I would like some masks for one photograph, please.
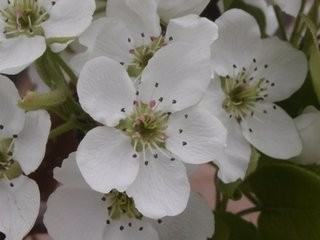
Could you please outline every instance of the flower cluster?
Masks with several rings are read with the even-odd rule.
[[[300,14],[306,11],[305,1],[265,0],[243,0],[238,8],[236,1],[220,1],[220,9],[223,13],[214,21],[199,15],[209,4],[210,0],[55,0],[0,0],[0,155],[0,240],[22,240],[34,226],[40,211],[40,190],[32,174],[44,159],[48,138],[53,146],[61,135],[72,131],[75,149],[59,155],[67,158],[61,164],[49,163],[58,186],[47,201],[43,200],[46,210],[42,220],[49,234],[54,240],[172,240],[205,240],[214,237],[215,223],[213,211],[191,186],[190,179],[195,167],[204,164],[215,166],[217,173],[217,199],[215,211],[219,217],[226,213],[227,202],[237,191],[246,196],[262,211],[264,202],[259,200],[260,195],[250,183],[268,161],[300,167],[320,163],[319,143],[320,117],[318,101],[299,104],[297,110],[292,110],[296,94],[309,87],[308,93],[319,93],[319,73],[311,64],[315,59],[320,63],[320,53],[317,41],[310,49],[306,44],[316,40],[316,31],[305,28],[313,25]],[[5,74],[17,74],[28,68],[35,85],[21,98],[15,85]],[[266,16],[264,30],[258,20],[245,9],[250,6]],[[281,18],[289,14],[295,23],[294,30],[289,32]],[[222,185],[231,189],[232,193],[224,193]],[[320,5],[314,1],[311,11]],[[44,162],[44,166],[50,158],[49,153]],[[309,76],[315,81],[312,87]],[[51,130],[51,118],[55,120]]]

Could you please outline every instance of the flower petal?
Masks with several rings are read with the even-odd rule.
[[[215,71],[220,75],[224,76],[228,74],[232,74],[234,70],[232,65],[241,66],[247,66],[251,63],[252,59],[250,55],[251,51],[249,51],[254,43],[260,39],[260,30],[258,25],[255,19],[250,15],[242,10],[237,9],[233,9],[224,13],[221,17],[217,19],[216,23],[219,29],[219,39],[213,43],[212,48],[212,65]]]
[[[54,177],[59,183],[63,184],[63,187],[74,188],[86,188],[90,189],[88,185],[85,181],[81,173],[76,161],[76,153],[74,152],[69,155],[67,159],[64,160],[61,167],[56,167],[54,170]]]
[[[168,0],[159,0],[159,7],[158,11],[161,18],[164,22],[168,23],[170,19],[171,19],[184,16],[190,14],[195,14],[200,15],[201,12],[205,9],[208,4],[210,0],[174,0],[176,1]]]
[[[285,0],[274,0],[274,3],[278,5],[283,11],[292,16],[296,17],[298,14],[301,7],[301,0],[289,0],[291,1]]]
[[[102,199],[103,195],[88,189],[71,188],[59,187],[50,197],[47,204],[47,211],[44,217],[44,222],[49,233],[53,239],[66,240],[86,240],[91,239],[98,240],[102,240],[103,233],[106,223],[107,214],[106,207],[106,203]]]
[[[17,106],[18,102],[20,98],[19,94],[15,86],[12,81],[8,78],[0,74],[0,137],[3,138],[10,137],[10,138],[14,135],[18,134],[22,129],[24,124],[25,118],[24,111]]]
[[[140,164],[139,174],[134,182],[126,191],[128,195],[134,199],[136,207],[144,216],[155,219],[167,216],[179,215],[185,208],[188,201],[190,190],[186,169],[182,162],[178,160],[172,160],[159,153],[154,153],[155,157],[148,151],[146,158],[148,162]]]
[[[168,137],[166,144],[167,149],[182,159],[184,162],[194,164],[200,164],[209,162],[218,157],[226,142],[227,132],[225,128],[220,121],[208,112],[196,107],[173,114],[169,121],[166,133]]]
[[[118,63],[111,59],[104,57],[98,57],[88,62],[81,71],[78,83],[77,90],[79,96],[79,100],[83,109],[93,117],[96,121],[109,126],[116,126],[120,120],[126,117],[126,113],[130,113],[133,108],[133,102],[135,99],[135,89],[132,81],[129,77],[124,68]]]
[[[157,37],[161,34],[160,21],[157,12],[157,0],[108,0],[107,7],[107,17],[114,17],[122,20],[131,32],[132,37],[136,40],[138,45],[142,45],[146,40],[148,41],[150,37]],[[143,34],[147,38],[145,39],[140,35]]]
[[[254,74],[255,78],[258,79],[264,78],[270,82],[269,86],[267,90],[268,97],[266,97],[269,101],[276,102],[286,99],[289,97],[302,86],[306,77],[308,68],[307,60],[303,52],[294,48],[288,43],[282,41],[275,37],[259,41],[253,48],[255,51],[254,55],[256,59],[257,70]]]
[[[137,154],[134,151],[129,138],[120,131],[112,128],[104,127],[97,127],[87,133],[87,134],[80,144],[76,156],[77,162],[81,172],[87,183],[95,190],[104,193],[110,192],[113,188],[123,192],[135,179],[138,173],[139,167],[139,162]]]
[[[36,36],[31,38],[23,36],[18,37],[2,41],[0,45],[0,72],[6,74],[16,74],[20,72],[38,58],[43,54],[46,48],[46,44],[44,38],[40,36]]]
[[[218,28],[216,24],[206,18],[199,17],[198,15],[188,15],[186,16],[170,20],[167,28],[166,35],[167,41],[171,37],[176,41],[180,41],[202,46],[210,46],[218,37]]]
[[[295,119],[295,122],[302,140],[303,148],[302,152],[299,156],[294,158],[294,161],[303,164],[320,164],[320,151],[319,149],[320,135],[315,133],[320,133],[320,112],[317,110],[315,111],[309,108],[309,109]]]
[[[154,222],[154,226],[157,230],[161,239],[166,240],[172,239],[179,240],[201,240],[210,239],[214,232],[214,217],[212,211],[202,198],[196,193],[192,193],[186,209],[183,213],[177,216],[171,217],[167,217]]]
[[[27,175],[36,170],[39,166],[44,157],[46,150],[46,146],[51,126],[51,122],[49,114],[45,111],[41,110],[26,113],[25,124],[23,130],[18,135],[15,141],[14,145],[14,149],[13,153],[14,159],[18,161],[24,173]]]
[[[6,239],[15,240],[21,240],[32,228],[35,222],[39,212],[40,206],[40,193],[37,185],[34,180],[33,180],[23,175],[9,182],[8,180],[0,180],[0,210],[1,214],[0,227],[0,232],[6,236]]]
[[[85,63],[85,62],[96,57],[103,56],[107,56],[116,61],[128,64],[132,58],[132,54],[130,54],[130,50],[134,48],[134,40],[131,36],[129,31],[125,25],[118,19],[109,17],[111,18],[102,18],[95,21],[85,33],[81,35],[79,41],[83,44],[88,47],[87,51],[79,54],[74,57],[71,62],[71,66],[75,66],[79,73]]]
[[[127,219],[121,218],[123,219],[112,221],[114,220],[110,220],[109,224],[107,224],[105,229],[104,232],[104,239],[107,240],[158,240],[159,238],[157,233],[150,223],[146,221],[143,219],[141,220],[133,218],[131,219]]]
[[[140,96],[143,101],[148,102],[152,100],[159,101],[158,109],[164,111],[179,111],[194,105],[199,102],[210,82],[211,76],[211,72],[209,60],[210,56],[210,51],[206,48],[200,48],[184,43],[173,43],[159,50],[149,62],[142,75],[142,82],[140,88]]]
[[[251,154],[251,146],[243,136],[240,127],[237,122],[232,123],[234,124],[229,123],[228,130],[228,134],[226,146],[223,152],[217,161],[213,161],[219,166],[218,176],[223,182],[227,183],[234,182],[239,179],[244,179],[247,171],[250,160]]]
[[[255,147],[260,151],[269,156],[280,159],[288,159],[300,154],[302,150],[302,144],[298,132],[292,119],[285,111],[278,106],[267,103],[256,104],[253,117],[248,117],[241,122],[242,131],[245,138]]]
[[[54,38],[75,37],[79,36],[91,23],[93,14],[95,10],[95,0],[84,0],[80,1],[76,0],[60,0],[55,2],[55,3],[49,11],[49,19],[42,24],[45,34],[46,38]]]

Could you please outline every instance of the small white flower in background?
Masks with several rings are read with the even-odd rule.
[[[202,12],[207,6],[209,4],[210,0],[174,0],[176,1],[168,0],[159,0],[158,8],[158,12],[161,19],[163,21],[167,23],[171,20],[170,19],[176,18],[192,14],[200,15]]]
[[[174,217],[168,217],[161,219],[150,219],[141,216],[135,207],[133,201],[125,194],[114,191],[108,194],[104,194],[91,190],[82,177],[74,158],[74,154],[71,154],[64,162],[61,168],[56,168],[54,172],[55,178],[64,185],[60,187],[51,195],[47,205],[48,207],[44,218],[44,222],[51,237],[56,240],[85,240],[89,239],[102,240],[170,240],[174,239],[179,240],[204,240],[212,236],[214,231],[214,223],[213,214],[211,210],[201,198],[197,194],[193,193],[190,198],[187,208],[181,215]]]
[[[175,19],[170,20],[165,36],[162,34],[159,17],[157,11],[157,0],[151,0],[146,1],[134,0],[128,1],[122,0],[109,0],[107,4],[107,18],[101,18],[94,22],[90,28],[83,34],[79,38],[80,43],[87,47],[87,51],[76,56],[72,59],[71,64],[76,71],[79,73],[85,62],[95,57],[102,56],[107,56],[119,62],[126,67],[130,76],[135,77],[139,77],[141,73],[155,53],[164,46],[174,42],[187,42],[199,46],[209,46],[218,36],[217,26],[212,22],[205,18],[201,18],[196,15],[190,15]]]
[[[231,10],[224,13],[217,21],[220,37],[212,46],[212,65],[217,75],[203,103],[206,108],[223,121],[229,130],[226,152],[225,156],[221,158],[218,165],[221,170],[219,174],[223,181],[229,182],[244,177],[250,157],[250,144],[265,154],[278,159],[288,159],[300,154],[302,147],[298,132],[292,119],[284,110],[272,102],[278,102],[289,97],[302,86],[307,72],[307,62],[303,53],[295,49],[285,42],[281,41],[277,38],[261,39],[258,25],[253,17],[241,10]]]
[[[153,218],[176,215],[180,213],[185,209],[188,199],[190,189],[185,167],[181,161],[192,164],[199,164],[208,162],[214,158],[218,149],[224,147],[226,136],[226,131],[222,124],[212,115],[193,106],[198,103],[205,92],[211,78],[210,59],[210,50],[206,48],[192,48],[190,44],[180,43],[162,48],[149,62],[142,74],[142,82],[137,92],[135,86],[125,70],[117,61],[104,57],[98,57],[88,62],[81,72],[77,88],[80,104],[95,120],[104,125],[90,131],[80,144],[77,153],[77,162],[84,177],[90,186],[95,190],[105,193],[115,189],[121,191],[126,191],[129,196],[134,198],[137,209],[145,216]]]
[[[302,0],[264,0],[270,5],[278,5],[282,11],[294,17],[296,17],[298,14],[301,7]]]
[[[320,111],[312,106],[308,106],[301,115],[295,118],[295,122],[301,136],[303,145],[303,149],[301,154],[292,160],[296,162],[302,164],[320,164],[320,151],[319,147],[320,139]]]
[[[15,74],[21,71],[42,55],[46,49],[46,40],[58,38],[74,38],[78,36],[90,25],[95,8],[95,4],[94,0],[58,0],[54,1],[48,0],[0,0],[0,72],[7,74]],[[68,45],[53,43],[50,47],[55,51],[61,51]]]
[[[18,108],[17,104],[20,99],[18,92],[13,83],[6,77],[0,75],[0,211],[1,215],[0,222],[0,238],[10,240],[21,240],[31,229],[38,215],[40,204],[40,194],[37,185],[34,181],[23,174],[27,175],[36,170],[44,157],[46,145],[51,125],[50,118],[47,112],[43,111],[39,111],[24,113],[24,111]]]

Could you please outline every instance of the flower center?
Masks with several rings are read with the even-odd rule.
[[[137,210],[135,206],[134,201],[132,198],[128,197],[126,193],[122,193],[115,190],[112,190],[111,192],[105,195],[102,199],[102,201],[106,201],[108,202],[107,211],[111,219],[118,219],[122,216],[125,215],[129,218],[135,218],[140,219],[142,218],[142,214]]]
[[[156,110],[156,101],[152,101],[148,104],[140,102],[135,102],[135,106],[134,113],[130,116],[125,119],[120,121],[118,128],[124,131],[131,138],[133,146],[136,152],[144,151],[148,148],[156,148],[156,149],[165,147],[165,142],[167,138],[165,131],[167,129],[168,119],[168,114]]]
[[[255,66],[252,71],[243,68],[239,71],[237,71],[237,66],[235,65],[232,67],[238,72],[232,75],[234,76],[228,76],[220,77],[222,90],[225,94],[225,98],[222,105],[226,112],[230,114],[229,117],[231,118],[233,117],[239,122],[249,114],[253,115],[256,102],[265,100],[268,96],[267,91],[270,86],[273,87],[275,84],[264,78],[260,77],[254,76],[254,73],[258,70]],[[268,65],[265,65],[264,68],[268,68]],[[253,61],[256,62],[255,58]]]
[[[7,38],[11,38],[16,37],[22,35],[30,36],[39,35],[43,35],[43,30],[41,24],[49,18],[49,14],[44,7],[40,6],[37,0],[9,0],[9,6],[5,9],[0,9],[0,16],[3,20],[5,22],[4,33]],[[54,2],[51,3],[54,4]]]
[[[15,161],[13,160],[12,151],[14,144],[15,139],[13,138],[8,138],[0,140],[0,179],[4,178],[13,179],[21,175],[22,171],[19,164]]]
[[[128,72],[131,77],[138,77],[142,72],[147,65],[149,61],[159,49],[166,45],[166,43],[165,38],[161,35],[160,37],[154,38],[156,37],[151,37],[151,43],[147,45],[143,45],[134,49],[130,50],[130,52],[134,57],[132,62],[128,67]]]

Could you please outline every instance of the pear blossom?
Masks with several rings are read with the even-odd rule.
[[[227,146],[217,165],[220,169],[219,176],[226,182],[231,182],[244,177],[247,169],[251,153],[251,145],[266,155],[279,159],[288,159],[301,154],[302,146],[298,132],[292,119],[282,108],[274,103],[286,99],[302,86],[307,72],[307,62],[303,53],[295,49],[288,44],[276,38],[261,39],[258,25],[252,16],[241,10],[234,9],[226,12],[217,20],[220,38],[212,45],[212,65],[216,75],[202,104],[209,111],[223,121],[228,130]]]
[[[95,57],[102,56],[107,56],[121,63],[128,71],[131,77],[139,77],[148,62],[158,50],[165,46],[174,42],[186,42],[198,45],[209,46],[218,37],[217,32],[217,26],[212,22],[205,18],[201,18],[197,15],[193,14],[170,20],[165,34],[162,33],[159,16],[157,11],[158,3],[156,0],[143,1],[109,0],[107,4],[107,18],[101,18],[93,22],[90,28],[83,34],[79,37],[79,42],[87,48],[87,51],[79,54],[72,59],[71,64],[76,71],[79,73],[85,62]]]
[[[302,114],[295,118],[295,122],[302,140],[303,145],[303,149],[301,154],[293,159],[293,161],[302,164],[320,164],[320,152],[319,148],[320,136],[318,133],[320,132],[320,111],[312,106],[308,106],[303,112]]]
[[[46,40],[52,40],[51,48],[55,51],[60,51],[64,49],[68,43],[78,36],[90,25],[95,7],[95,0],[55,0],[0,0],[0,72],[7,74],[15,74],[21,71],[42,55],[46,49],[47,45]],[[55,43],[54,39],[66,39],[65,43]]]
[[[16,240],[21,240],[31,229],[38,215],[40,204],[40,193],[37,185],[34,181],[23,174],[27,175],[36,170],[44,157],[46,144],[51,124],[49,114],[43,110],[25,113],[17,105],[20,98],[17,90],[12,82],[6,77],[0,75],[0,210],[1,214],[0,223],[0,233],[1,239]]]
[[[296,17],[298,14],[301,7],[302,1],[300,0],[264,0],[270,5],[278,5],[282,11],[283,11],[288,14],[294,17]]]
[[[89,239],[102,240],[167,240],[175,239],[180,240],[204,240],[212,236],[214,231],[214,222],[213,213],[204,201],[197,194],[193,193],[188,203],[187,209],[180,216],[162,218],[156,220],[145,217],[138,213],[134,206],[134,202],[124,193],[114,191],[105,194],[96,192],[89,187],[82,177],[75,160],[75,154],[71,154],[63,163],[62,167],[54,170],[55,177],[62,185],[51,196],[48,201],[47,208],[44,218],[44,222],[51,237],[56,240],[85,240]]]
[[[195,106],[201,99],[210,81],[211,76],[210,61],[210,50],[206,48],[193,48],[191,44],[181,43],[162,48],[149,62],[142,74],[142,82],[137,91],[127,72],[120,63],[106,57],[99,57],[92,60],[87,63],[80,74],[77,89],[81,106],[94,119],[103,125],[90,130],[80,144],[77,153],[77,160],[80,170],[88,184],[95,190],[104,193],[115,189],[121,192],[126,191],[127,195],[134,199],[137,209],[145,216],[152,218],[176,215],[180,213],[185,209],[189,196],[190,188],[183,162],[193,164],[198,164],[210,162],[224,145],[226,137],[226,131],[222,124],[215,117],[208,113],[199,109]]]

